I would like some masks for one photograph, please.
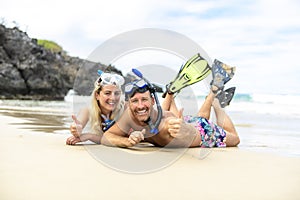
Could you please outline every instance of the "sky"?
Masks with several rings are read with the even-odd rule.
[[[300,2],[296,0],[166,0],[125,0],[89,0],[72,2],[59,0],[46,0],[42,1],[34,0],[1,0],[0,15],[0,22],[8,27],[16,26],[27,33],[31,38],[45,39],[54,41],[63,47],[70,56],[77,56],[81,58],[87,58],[100,45],[109,39],[125,32],[144,28],[165,29],[182,34],[194,41],[204,49],[211,59],[218,59],[237,68],[235,77],[229,82],[230,86],[237,86],[237,93],[252,93],[300,95],[300,67],[297,59],[300,52]],[[131,61],[128,57],[126,65],[131,65]],[[179,66],[177,64],[174,70],[178,70]],[[183,62],[179,58],[178,63]],[[120,65],[125,64],[119,61]]]

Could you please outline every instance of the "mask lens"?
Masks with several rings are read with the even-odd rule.
[[[143,79],[141,79],[134,84],[140,88],[142,88],[148,85],[147,84]]]
[[[129,83],[125,85],[125,93],[131,93],[132,91],[134,86],[133,83]]]
[[[125,92],[127,96],[132,96],[136,91],[145,92],[148,88],[147,89],[148,84],[143,79],[139,79],[139,80],[132,82],[126,84],[125,87]]]
[[[117,74],[103,73],[102,73],[99,80],[101,80],[101,82],[102,84],[111,85],[109,84],[114,85],[119,85],[119,86],[124,84],[124,82],[125,82],[123,77]]]

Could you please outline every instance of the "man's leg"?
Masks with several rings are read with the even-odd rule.
[[[198,116],[208,119],[210,118],[211,108],[213,102],[215,97],[215,94],[214,93],[210,91],[210,92],[206,98],[200,109],[198,113]]]
[[[217,98],[215,98],[212,104],[213,107],[216,115],[217,121],[217,125],[224,129],[226,132],[226,142],[225,142],[227,147],[237,146],[240,142],[240,140],[238,134],[232,121],[225,111],[222,109]]]
[[[167,93],[165,98],[162,104],[162,109],[168,111],[170,111],[177,116],[179,116],[179,111],[175,103],[174,96],[173,94],[169,94]]]

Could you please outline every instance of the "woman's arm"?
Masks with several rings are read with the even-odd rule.
[[[88,141],[89,140],[97,144],[100,144],[101,142],[102,135],[94,134],[90,133],[86,133],[84,134],[83,134],[79,137],[72,136],[67,139],[66,144],[70,145],[74,145],[80,142]]]
[[[73,136],[78,137],[82,134],[82,131],[86,125],[89,119],[89,110],[86,106],[86,108],[81,109],[77,117],[74,115],[72,115],[73,122],[70,126],[70,131]]]

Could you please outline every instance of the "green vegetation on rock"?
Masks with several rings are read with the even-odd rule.
[[[38,39],[37,44],[42,46],[47,49],[51,50],[51,51],[56,53],[61,52],[63,52],[63,50],[61,46],[54,42],[53,41],[45,40]]]

